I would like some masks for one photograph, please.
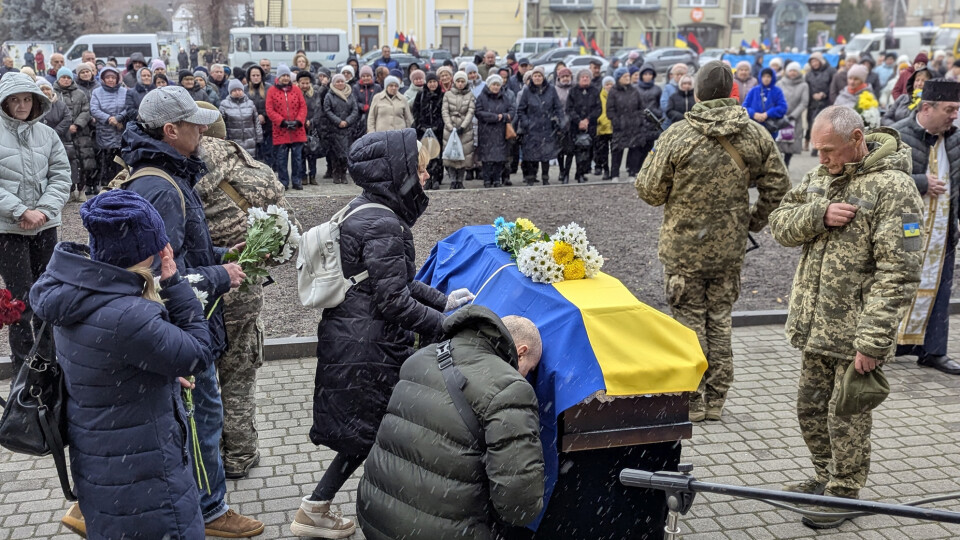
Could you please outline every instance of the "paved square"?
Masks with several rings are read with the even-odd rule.
[[[808,454],[799,434],[794,408],[799,354],[786,343],[780,326],[735,328],[736,380],[723,422],[695,426],[693,441],[684,443],[683,458],[695,465],[694,475],[704,481],[777,488],[784,482],[804,479],[810,471]],[[950,377],[903,360],[885,368],[893,393],[874,415],[872,473],[862,497],[881,501],[899,501],[960,491],[960,377]],[[307,438],[311,417],[315,358],[267,363],[261,371],[258,393],[262,462],[247,479],[228,483],[228,501],[237,511],[259,518],[267,524],[262,539],[292,538],[288,529],[302,494],[310,492],[334,456],[332,451],[315,447]],[[897,540],[960,538],[960,525],[944,525],[890,517],[859,518],[835,531],[816,533],[799,524],[799,517],[754,501],[699,495],[695,506],[681,521],[685,540],[818,538]],[[62,499],[52,460],[32,458],[0,450],[0,539],[77,538],[60,527],[58,520],[68,506]],[[357,475],[335,501],[347,516],[355,516]],[[960,358],[960,338],[951,339],[950,354]],[[960,511],[956,502],[937,506]],[[352,539],[364,538],[359,531]]]

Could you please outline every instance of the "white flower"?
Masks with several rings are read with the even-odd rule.
[[[863,111],[861,114],[865,124],[870,128],[874,128],[880,125],[880,115],[879,108],[874,108]]]
[[[270,216],[260,208],[256,207],[251,207],[248,211],[248,217],[247,222],[248,226],[251,226],[258,221],[269,219]]]
[[[204,279],[203,275],[197,274],[188,274],[184,277],[189,283],[194,284],[202,282]]]
[[[563,268],[554,261],[552,253],[553,242],[536,242],[521,249],[517,258],[518,269],[526,276],[539,283],[554,283],[563,280]]]
[[[162,289],[160,284],[161,280],[162,279],[158,276],[154,276],[153,278],[154,286],[155,291],[159,293]]]
[[[206,309],[209,296],[208,292],[204,291],[191,287],[193,291],[197,298],[200,302],[205,312]]]

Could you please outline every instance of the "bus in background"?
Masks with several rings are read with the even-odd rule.
[[[940,25],[939,30],[933,42],[932,46],[933,50],[943,50],[953,54],[956,58],[960,52],[960,23],[949,23]]]
[[[128,58],[135,52],[141,53],[148,62],[153,58],[159,58],[160,54],[157,34],[89,34],[78,37],[64,55],[65,59],[65,66],[73,70],[81,61],[82,53],[86,51],[93,51],[96,58],[105,60],[110,57],[115,57],[121,70],[125,67]]]
[[[338,64],[346,61],[350,53],[347,46],[346,32],[339,29],[294,28],[244,27],[231,29],[228,54],[230,66],[240,66],[247,69],[264,58],[269,59],[274,69],[281,63],[291,66],[296,50],[303,50],[309,59],[311,72],[321,68],[335,69]]]

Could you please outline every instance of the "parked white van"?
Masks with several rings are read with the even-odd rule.
[[[135,52],[139,52],[148,60],[160,57],[157,34],[90,34],[79,36],[65,54],[65,66],[74,70],[81,61],[82,53],[86,51],[93,51],[97,58],[105,60],[109,57],[116,57],[119,66],[122,70],[129,57]]]
[[[878,63],[883,60],[878,56],[883,52],[892,52],[898,55],[902,54],[912,59],[920,52],[925,50],[920,32],[912,29],[904,29],[894,28],[892,37],[887,33],[868,33],[858,34],[846,44],[844,51],[848,58],[858,57],[864,53],[870,53]]]
[[[566,40],[561,38],[523,38],[516,41],[514,45],[507,51],[514,53],[518,61],[522,58],[532,56],[541,52],[565,45]]]
[[[269,59],[274,69],[281,63],[291,66],[296,51],[302,49],[308,57],[313,71],[322,67],[334,70],[337,65],[346,61],[349,55],[346,32],[339,29],[301,28],[244,27],[231,29],[228,54],[230,66],[240,66],[247,69],[264,58]]]

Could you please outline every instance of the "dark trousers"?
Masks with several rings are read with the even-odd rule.
[[[561,181],[568,178],[571,170],[574,159],[574,153],[561,152],[558,154],[559,174]]]
[[[345,179],[347,168],[347,157],[331,151],[328,156],[331,165],[332,173],[332,177],[335,179]]]
[[[428,164],[427,171],[430,176],[429,180],[427,182],[427,189],[438,189],[444,178],[444,169],[441,157],[437,158],[432,160]]]
[[[276,153],[277,174],[281,183],[284,187],[289,187],[292,181],[292,186],[300,186],[303,178],[303,162],[302,157],[303,143],[289,143],[291,144],[274,145],[274,150]],[[288,162],[291,166],[292,171],[288,172]]]
[[[576,176],[581,178],[590,173],[591,173],[591,166],[593,150],[593,145],[590,146],[576,149],[574,154],[576,161]]]
[[[646,156],[652,147],[652,143],[642,146],[629,148],[626,161],[626,168],[628,176],[633,177],[638,173]],[[611,174],[614,178],[619,175],[620,166],[623,160],[623,156],[625,149],[615,149],[612,153]]]
[[[940,283],[925,333],[923,345],[902,345],[897,347],[895,355],[937,356],[946,355],[947,351],[949,324],[949,309],[956,253],[956,247],[948,247],[945,253]]]
[[[27,306],[19,321],[9,326],[9,342],[11,350],[14,374],[19,370],[34,343],[34,336],[39,331],[42,321],[34,313],[29,303],[29,290],[46,268],[57,242],[57,228],[50,228],[34,235],[18,234],[0,234],[0,275],[13,298],[24,302]],[[49,324],[40,340],[39,352],[47,358],[51,359],[55,358],[52,328]]]
[[[514,139],[510,147],[510,158],[508,164],[507,169],[511,175],[518,172],[520,165],[520,146],[518,139]]]
[[[275,154],[273,146],[272,137],[272,133],[265,133],[262,142],[257,144],[257,159],[276,171],[275,162]]]
[[[783,155],[782,153],[783,160],[786,167],[789,168],[790,162],[793,154],[785,153]]]
[[[542,176],[544,180],[548,180],[549,176],[549,168],[550,166],[549,161],[538,162],[534,161],[523,161],[521,166],[523,175],[524,181],[530,183],[536,182],[536,177],[538,170],[542,169]]]
[[[482,177],[485,187],[500,186],[502,181],[501,176],[506,162],[500,161],[493,162],[491,161],[484,161],[482,165]]]
[[[594,144],[593,159],[597,168],[602,169],[609,169],[609,162],[610,144],[612,135],[607,134],[605,135],[598,135],[595,139]]]
[[[311,176],[316,176],[318,172],[318,168],[317,168],[319,156],[317,155],[305,153],[304,151],[302,159],[303,163],[302,165],[302,169],[304,177]]]
[[[322,477],[311,496],[311,501],[331,501],[344,484],[366,459],[366,455],[360,456],[338,453],[329,466]]]
[[[99,170],[98,182],[99,186],[106,186],[120,171],[120,165],[115,162],[114,158],[119,155],[120,148],[113,148],[111,149],[98,149],[97,154]]]

